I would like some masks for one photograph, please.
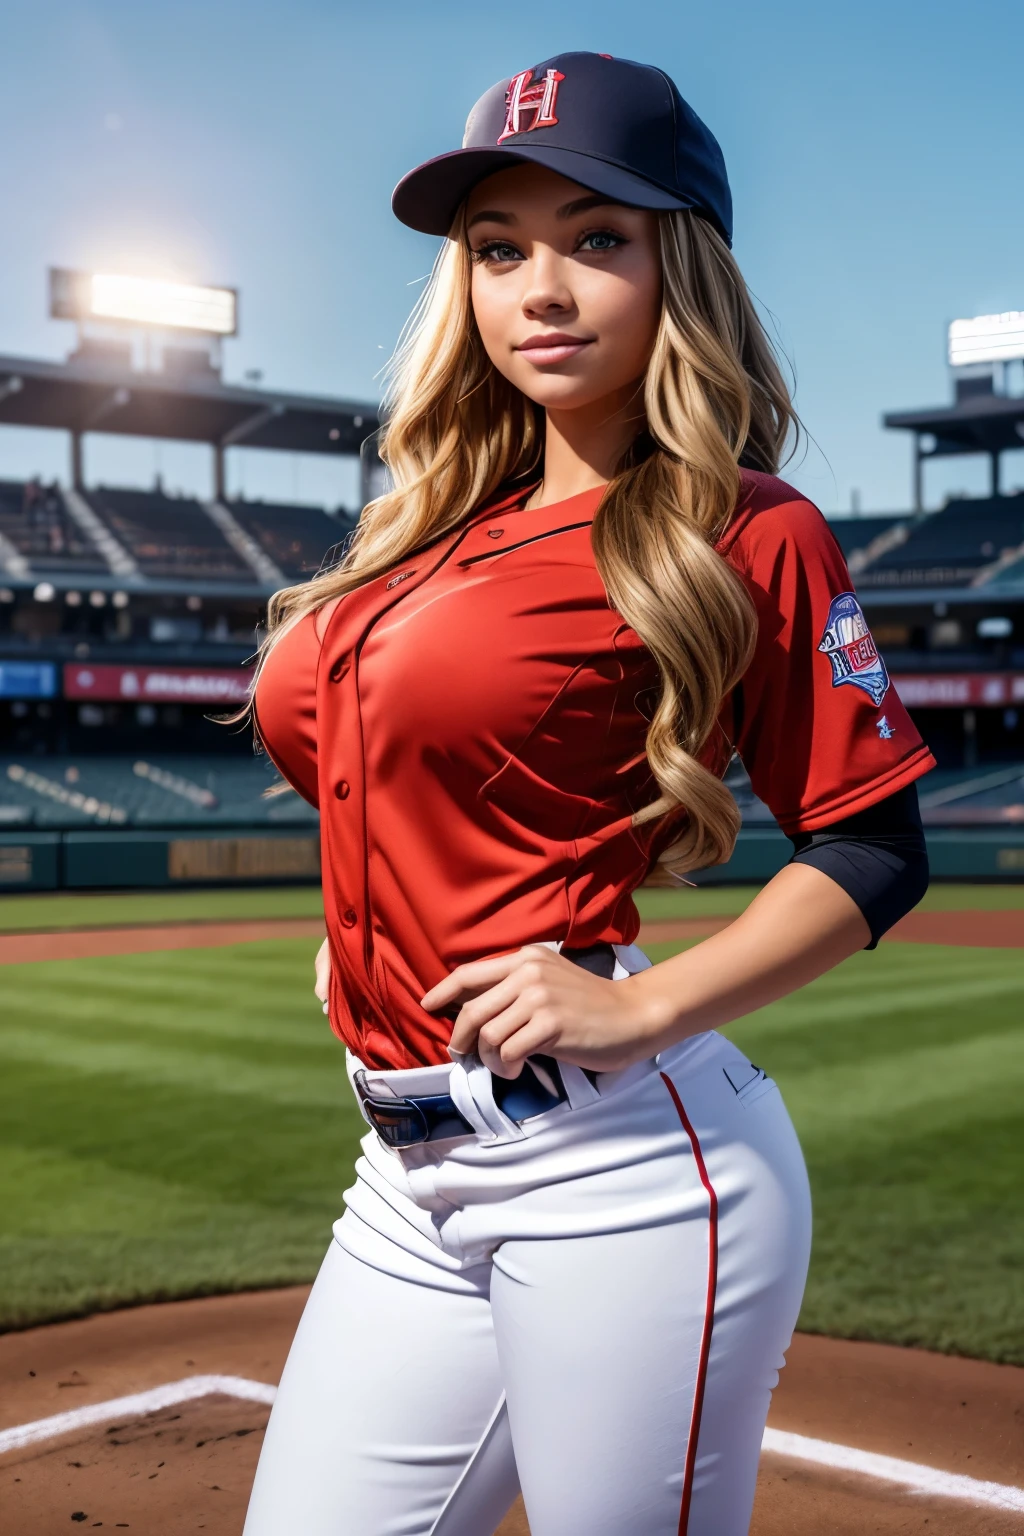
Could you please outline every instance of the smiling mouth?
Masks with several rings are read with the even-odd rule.
[[[530,338],[516,349],[535,365],[555,364],[566,361],[576,356],[592,343],[590,339],[575,337],[561,333],[554,333],[547,336],[538,336]]]

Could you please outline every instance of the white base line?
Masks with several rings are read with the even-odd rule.
[[[918,1494],[962,1501],[1024,1515],[1024,1489],[942,1471],[928,1466],[788,1432],[766,1428],[761,1448],[768,1453],[894,1483]],[[214,1394],[270,1405],[276,1394],[275,1386],[230,1375],[197,1375],[142,1392],[71,1410],[0,1431],[0,1454],[120,1418],[134,1418]]]
[[[917,1494],[959,1500],[1011,1512],[1024,1513],[1024,1489],[947,1472],[924,1465],[792,1433],[766,1428],[762,1444],[763,1451],[815,1464],[835,1470],[851,1472],[898,1484]]]
[[[235,1376],[223,1375],[197,1375],[141,1392],[71,1410],[0,1431],[0,1454],[41,1441],[121,1418],[135,1418],[209,1395],[218,1394],[265,1404],[272,1403],[276,1394],[275,1386]]]

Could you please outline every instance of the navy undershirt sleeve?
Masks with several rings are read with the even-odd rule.
[[[871,807],[816,832],[790,835],[795,851],[790,863],[809,864],[825,873],[848,893],[863,913],[871,933],[870,949],[875,948],[881,936],[920,901],[928,886],[929,874],[928,859],[916,788],[913,782]]]

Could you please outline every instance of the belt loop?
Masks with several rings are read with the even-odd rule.
[[[520,1126],[502,1112],[494,1101],[490,1071],[475,1053],[464,1054],[448,1049],[453,1062],[448,1091],[456,1107],[478,1134],[485,1138],[506,1140],[523,1138],[524,1134]]]
[[[566,1063],[558,1059],[558,1069],[572,1110],[580,1109],[600,1099],[601,1093],[584,1071],[578,1066]]]
[[[612,947],[615,954],[616,963],[612,978],[614,980],[621,980],[640,971],[651,967],[653,963],[643,950],[635,944],[624,945],[613,943]]]

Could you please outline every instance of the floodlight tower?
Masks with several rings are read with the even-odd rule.
[[[223,338],[238,335],[238,292],[234,288],[205,286],[107,273],[88,273],[55,267],[49,270],[50,317],[75,321],[78,343],[68,362],[106,365],[123,378],[124,372],[171,375],[180,379],[221,381]],[[96,428],[131,401],[131,385],[115,384],[71,434],[71,476],[74,489],[83,488],[82,435]],[[218,495],[223,493],[224,477],[223,446],[215,447],[215,478]]]
[[[990,496],[1002,496],[1001,454],[1024,446],[1024,394],[1013,387],[1024,361],[1024,310],[952,321],[948,331],[948,360],[954,383],[954,405],[884,415],[885,427],[911,431],[914,436],[913,508],[919,513],[924,510],[923,465],[930,458],[977,454],[987,455],[990,465]]]

